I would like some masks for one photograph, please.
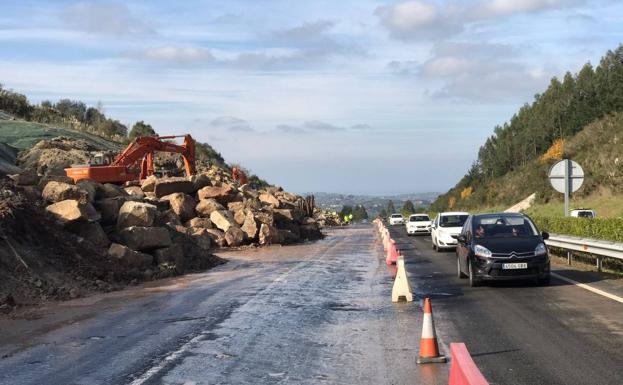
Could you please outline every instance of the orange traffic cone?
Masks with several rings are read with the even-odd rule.
[[[424,312],[421,338],[420,343],[420,352],[417,361],[418,364],[433,363],[446,363],[446,357],[440,355],[439,352],[436,334],[434,326],[431,301],[427,296],[424,302]]]
[[[391,239],[390,241],[390,245],[387,252],[386,263],[388,265],[396,264],[398,257],[398,251],[396,247],[396,243],[395,240]]]

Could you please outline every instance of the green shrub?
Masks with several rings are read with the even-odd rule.
[[[569,235],[596,239],[609,240],[619,242],[623,242],[623,218],[597,218],[593,219],[587,218],[563,217],[531,217],[541,231],[545,231],[557,234]]]

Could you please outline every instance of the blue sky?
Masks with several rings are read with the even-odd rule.
[[[623,3],[611,0],[592,1],[572,0],[379,1],[357,0],[329,1],[86,1],[25,1],[3,2],[0,17],[0,82],[37,102],[68,97],[94,105],[101,101],[106,114],[130,126],[137,120],[146,120],[161,134],[190,133],[200,141],[210,142],[230,162],[238,162],[270,181],[296,192],[320,191],[377,194],[443,191],[455,184],[474,160],[480,145],[496,125],[508,120],[519,107],[545,88],[553,76],[561,77],[567,69],[575,73],[587,60],[596,64],[602,55],[620,44]]]

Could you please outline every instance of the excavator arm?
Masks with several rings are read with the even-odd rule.
[[[124,149],[124,151],[117,156],[110,165],[102,166],[76,166],[65,169],[68,176],[76,181],[89,178],[101,182],[121,183],[127,181],[135,179],[143,179],[154,173],[154,168],[153,164],[155,152],[168,152],[181,154],[184,162],[185,171],[188,176],[195,174],[195,140],[189,135],[157,137],[159,136],[138,137]],[[182,145],[171,143],[165,140],[184,136],[184,141]],[[140,174],[136,175],[132,170],[138,167],[140,161]]]

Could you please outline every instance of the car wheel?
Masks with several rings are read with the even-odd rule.
[[[434,250],[436,250],[437,247],[435,242],[433,238],[431,242],[432,248]]]
[[[458,278],[462,279],[466,278],[466,276],[461,270],[460,258],[458,256],[457,259],[457,274]]]
[[[471,262],[468,262],[468,268],[469,286],[472,287],[476,287],[480,285],[480,280],[476,277],[475,276]]]

